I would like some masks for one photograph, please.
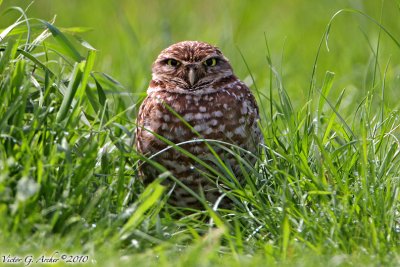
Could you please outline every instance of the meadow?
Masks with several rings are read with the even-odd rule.
[[[400,266],[400,142],[399,90],[400,78],[400,2],[393,0],[379,1],[321,0],[299,1],[235,1],[89,0],[49,1],[0,0],[0,263],[6,266],[19,259],[19,265],[38,265],[53,257],[56,261],[46,266],[118,266],[122,265],[159,266]],[[247,183],[243,186],[233,181],[228,195],[236,205],[232,210],[213,210],[207,205],[203,211],[187,213],[166,203],[165,190],[159,181],[168,177],[168,172],[146,188],[137,177],[138,156],[132,144],[137,111],[151,77],[151,64],[162,49],[180,40],[201,40],[217,45],[230,60],[235,72],[253,91],[260,106],[261,126],[265,141],[263,153],[255,166],[242,174]]]

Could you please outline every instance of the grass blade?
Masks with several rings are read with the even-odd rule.
[[[46,21],[42,20],[38,20],[40,21],[49,29],[52,34],[54,38],[61,46],[66,52],[74,61],[79,62],[83,60],[84,59],[73,45],[68,39],[60,30],[50,23]]]
[[[64,120],[66,118],[69,108],[71,107],[72,101],[82,80],[83,70],[85,66],[85,62],[80,62],[82,63],[76,63],[70,77],[70,82],[66,91],[60,108],[57,114],[56,121],[56,122],[60,122]]]

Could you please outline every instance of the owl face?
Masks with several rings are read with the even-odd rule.
[[[175,44],[162,51],[154,63],[152,70],[153,85],[157,85],[165,90],[178,93],[198,93],[214,91],[213,85],[222,79],[233,75],[232,69],[227,58],[225,58],[219,49],[207,43],[194,41],[184,41]]]

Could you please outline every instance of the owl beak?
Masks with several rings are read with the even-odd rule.
[[[194,68],[190,68],[189,70],[188,77],[190,85],[192,86],[196,83],[197,79],[196,74]]]

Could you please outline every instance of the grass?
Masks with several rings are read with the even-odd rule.
[[[130,263],[151,266],[202,266],[215,265],[238,266],[361,266],[398,265],[400,261],[399,175],[400,171],[399,146],[398,76],[399,38],[390,23],[385,24],[383,16],[372,16],[356,9],[337,9],[325,19],[324,27],[318,26],[319,41],[304,38],[304,42],[314,44],[306,48],[308,76],[295,73],[301,57],[283,60],[285,52],[275,53],[272,37],[263,34],[261,40],[264,57],[247,56],[250,49],[228,50],[233,57],[234,66],[257,95],[262,117],[261,127],[265,139],[264,152],[255,168],[248,168],[242,173],[247,185],[241,186],[222,160],[218,170],[210,170],[210,174],[219,174],[232,187],[227,193],[236,203],[234,210],[214,210],[207,206],[205,211],[186,215],[165,203],[165,189],[160,184],[161,179],[171,179],[166,172],[146,189],[137,178],[137,165],[140,158],[132,146],[135,116],[141,94],[136,94],[148,83],[149,73],[137,66],[152,59],[148,50],[124,70],[124,62],[118,63],[116,69],[98,62],[99,52],[80,37],[87,29],[78,25],[62,28],[47,20],[31,18],[25,10],[3,2],[1,16],[12,21],[0,32],[0,260],[8,255],[25,257],[32,254],[37,260],[42,255],[88,255],[88,262],[101,266],[111,266]],[[342,20],[361,20],[360,39],[350,39],[355,32],[347,32]],[[251,12],[248,6],[233,5],[234,15]],[[400,17],[384,3],[381,10],[394,19]],[[334,62],[325,46],[342,53]],[[253,58],[263,61],[263,68],[252,68]],[[135,31],[129,16],[123,29]],[[350,49],[345,49],[339,40],[343,34]],[[176,36],[183,35],[184,25],[176,28]],[[130,46],[125,36],[121,36],[121,46]],[[123,74],[119,83],[114,77],[120,70]],[[288,42],[287,49],[294,49],[296,42]],[[142,47],[137,42],[132,45],[136,50]],[[178,4],[178,9],[187,8],[186,4]],[[361,43],[367,50],[357,49]],[[212,35],[223,34],[217,29]],[[237,158],[245,167],[247,162]],[[58,265],[69,265],[59,260]],[[135,88],[132,95],[128,88]],[[197,27],[196,20],[191,27]]]

